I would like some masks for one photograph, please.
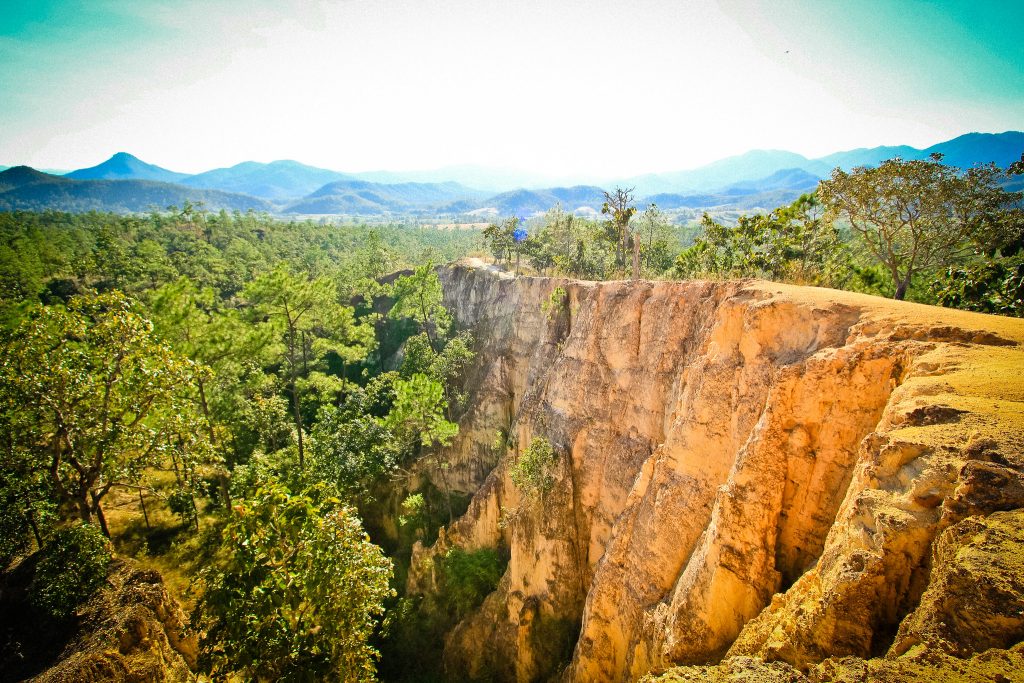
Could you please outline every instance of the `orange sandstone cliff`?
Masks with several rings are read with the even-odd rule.
[[[478,337],[478,356],[467,383],[474,400],[449,451],[448,483],[474,495],[468,511],[429,548],[415,547],[408,585],[413,593],[433,590],[433,558],[453,547],[501,547],[511,558],[496,591],[446,636],[445,667],[451,677],[509,680],[630,681],[663,673],[663,680],[902,680],[943,672],[957,680],[1018,680],[1024,665],[1024,322],[829,290],[755,281],[593,282],[507,276],[474,261],[440,269],[447,307]],[[510,466],[536,435],[548,439],[558,454],[554,487],[539,500],[523,497],[509,477]],[[511,448],[494,451],[497,431],[508,430]]]

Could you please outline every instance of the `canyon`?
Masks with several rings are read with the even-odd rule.
[[[454,679],[603,681],[668,680],[895,680],[940,674],[958,680],[1015,680],[1024,666],[1024,391],[1024,322],[844,292],[751,280],[595,282],[512,276],[472,259],[439,269],[447,308],[477,339],[477,358],[465,381],[472,397],[457,438],[445,451],[447,485],[472,497],[468,510],[430,546],[415,545],[407,588],[413,594],[437,590],[437,560],[451,549],[497,548],[510,559],[496,591],[445,636],[444,669]],[[525,495],[510,479],[515,463],[536,436],[550,442],[557,456],[552,487],[540,496]]]

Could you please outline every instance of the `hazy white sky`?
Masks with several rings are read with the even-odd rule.
[[[813,156],[866,145],[909,144],[923,147],[971,130],[991,132],[1024,128],[1024,2],[836,0],[558,1],[463,0],[229,1],[0,0],[0,44],[0,163],[66,168],[94,165],[119,150],[174,170],[196,172],[249,160],[291,159],[343,171],[420,169],[467,163],[523,168],[548,173],[623,176],[635,173],[688,168],[754,148],[786,149]]]

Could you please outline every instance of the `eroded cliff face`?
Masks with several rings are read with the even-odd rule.
[[[989,565],[977,559],[977,577],[957,570],[965,556],[1000,555],[1020,540],[1020,516],[1008,516],[990,529],[994,513],[1024,507],[1020,428],[1024,425],[1023,322],[832,291],[757,282],[587,282],[502,276],[475,262],[441,269],[447,307],[477,335],[479,356],[469,382],[474,402],[449,453],[449,479],[475,494],[468,511],[430,548],[415,548],[409,587],[412,592],[432,590],[431,559],[452,547],[503,547],[511,554],[508,568],[495,593],[447,636],[444,665],[455,678],[494,676],[506,680],[630,681],[673,666],[726,663],[694,672],[769,660],[805,673],[831,657],[915,657],[924,647],[955,658],[1020,642],[1024,612],[1018,568],[1008,559]],[[523,498],[508,470],[535,435],[549,439],[559,454],[555,487],[540,500]],[[948,598],[978,580],[998,583],[984,609],[1005,612],[989,621]],[[494,452],[495,432],[508,429],[512,448]],[[542,306],[558,287],[566,293],[564,304]]]

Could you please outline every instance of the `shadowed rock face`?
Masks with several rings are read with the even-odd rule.
[[[473,403],[450,450],[448,480],[475,494],[469,509],[431,548],[415,548],[408,588],[415,593],[434,589],[430,558],[450,547],[506,547],[512,560],[496,592],[446,637],[445,666],[457,679],[491,675],[504,680],[545,680],[560,673],[568,680],[629,681],[679,664],[712,666],[726,656],[738,672],[775,659],[774,671],[799,676],[829,657],[918,656],[920,648],[942,640],[948,657],[963,657],[987,647],[1010,647],[1018,636],[997,639],[994,627],[974,624],[968,636],[954,637],[941,631],[949,601],[928,591],[955,592],[970,580],[933,570],[983,532],[975,528],[953,533],[966,518],[1021,506],[1021,447],[1024,323],[826,290],[753,282],[590,282],[502,276],[476,263],[440,269],[447,307],[478,339],[478,359],[467,384]],[[522,497],[508,470],[535,435],[548,439],[559,453],[555,486],[540,501]],[[1002,524],[999,548],[1008,547],[1016,517]],[[496,431],[509,432],[511,448],[493,451]],[[933,557],[932,544],[946,530],[950,546]],[[993,605],[1021,591],[1013,582]]]

